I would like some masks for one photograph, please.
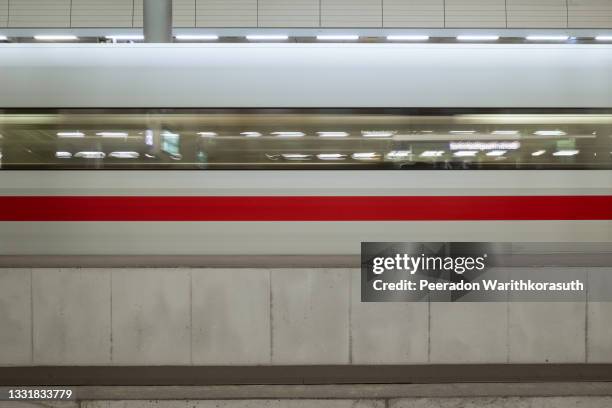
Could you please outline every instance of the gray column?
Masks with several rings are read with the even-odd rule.
[[[172,42],[172,0],[144,0],[144,30],[145,42],[150,43],[165,43]]]

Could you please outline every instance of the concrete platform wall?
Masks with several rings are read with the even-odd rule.
[[[278,365],[359,364],[516,363],[612,363],[612,303],[579,302],[569,303],[359,303],[359,269],[56,269],[0,269],[0,366],[62,365]]]

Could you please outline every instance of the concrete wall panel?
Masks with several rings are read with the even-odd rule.
[[[32,361],[31,314],[31,269],[0,269],[0,366],[7,365],[29,365]]]
[[[349,362],[349,313],[350,270],[338,269],[331,270],[323,269],[274,269],[271,276],[272,298],[271,302],[272,312],[272,363],[277,364],[345,364]]]
[[[190,271],[186,269],[125,269],[112,271],[113,351],[113,363],[121,365],[140,364],[191,364],[191,344]]]
[[[194,364],[214,365],[249,364],[267,364],[271,363],[270,324],[270,271],[263,269],[204,269],[200,270],[192,270],[193,279],[192,296],[193,330],[192,339]]]
[[[33,364],[48,365],[108,365],[111,361],[111,316],[110,271],[94,269],[34,269],[32,273],[33,337]]]

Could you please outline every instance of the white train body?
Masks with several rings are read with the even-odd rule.
[[[340,171],[0,171],[0,255],[358,255],[361,241],[415,241],[612,242],[612,220],[604,207],[612,195],[612,171],[551,171],[372,171],[362,170]],[[0,46],[0,109],[24,108],[472,108],[537,108],[612,108],[612,45],[399,45],[377,44],[333,45],[302,44],[128,45],[51,45],[16,44]],[[355,206],[348,205],[344,214],[337,206],[317,219],[316,214],[302,220],[296,200],[290,202],[277,217],[257,211],[251,217],[228,210],[218,217],[192,216],[139,216],[137,211],[107,208],[120,214],[115,217],[102,212],[70,218],[71,208],[63,208],[56,220],[47,208],[39,218],[33,211],[14,217],[20,208],[8,198],[22,197],[31,207],[44,197],[80,197],[87,206],[101,197],[145,197],[150,205],[163,205],[159,198],[226,197],[259,205],[261,197],[338,197],[356,197]],[[447,206],[388,219],[371,208],[358,208],[363,197],[375,197],[393,202],[395,197],[411,198],[417,203],[442,203],[441,198],[469,197],[476,207],[463,200],[464,216]],[[569,204],[562,197],[575,197],[563,216],[547,217],[541,204],[552,210]],[[480,215],[473,209],[500,205],[499,197],[515,197],[502,203],[495,216]],[[526,197],[542,197],[542,201],[522,200]],[[602,199],[592,209],[593,196]],[[516,199],[523,208],[515,212]]]

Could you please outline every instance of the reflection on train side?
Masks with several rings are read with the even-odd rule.
[[[327,109],[305,110],[198,110],[130,111],[112,110],[100,112],[85,109],[44,113],[17,111],[0,114],[0,163],[4,169],[330,169],[612,169],[612,113],[585,111],[550,113],[504,111],[504,113],[436,111],[384,110],[341,110]]]

